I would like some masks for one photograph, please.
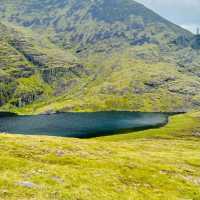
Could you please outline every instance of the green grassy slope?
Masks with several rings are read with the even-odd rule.
[[[1,106],[11,100],[11,96],[15,96],[14,99],[17,95],[18,94],[14,94],[17,89],[18,85],[18,80],[19,82],[21,78],[28,78],[34,76],[34,68],[32,64],[28,61],[26,59],[23,54],[22,54],[13,47],[9,42],[9,36],[7,33],[7,27],[2,24],[0,24],[0,33],[1,37],[0,42],[0,64],[1,88],[0,92],[1,100]]]
[[[199,119],[199,114],[173,116],[168,125],[160,129],[149,130],[140,132],[87,140],[72,139],[51,137],[40,137],[8,135],[0,135],[0,199],[5,200],[31,200],[35,199],[42,200],[64,200],[68,199],[73,200],[94,200],[101,199],[110,200],[117,199],[121,200],[134,199],[170,200],[189,199],[200,200],[200,172]]]
[[[80,87],[87,82],[86,77],[87,69],[77,61],[77,58],[70,53],[54,45],[44,36],[34,32],[29,29],[25,29],[17,26],[14,26],[9,23],[0,23],[0,76],[1,81],[0,86],[0,102],[1,110],[12,110],[15,108],[20,108],[26,105],[29,105],[36,101],[45,101],[53,96],[69,93],[75,88]]]

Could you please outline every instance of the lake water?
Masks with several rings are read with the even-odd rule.
[[[159,127],[165,125],[168,121],[169,114],[163,113],[152,113],[130,112],[98,112],[94,113],[60,113],[48,115],[26,116],[16,116],[5,113],[0,113],[0,132],[4,132],[17,134],[38,135],[60,136],[65,137],[88,138],[101,136],[114,134],[125,133],[129,131],[133,131]]]

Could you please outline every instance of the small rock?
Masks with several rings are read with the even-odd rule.
[[[197,136],[200,137],[200,132],[193,132],[193,134],[192,132],[193,136]]]
[[[64,156],[65,154],[65,152],[61,150],[57,150],[56,153],[57,156],[60,157]]]
[[[57,182],[61,184],[64,183],[64,180],[61,178],[57,176],[53,176],[52,179]]]
[[[29,188],[38,188],[38,185],[35,184],[31,182],[25,181],[21,181],[16,184],[19,186],[21,186]]]

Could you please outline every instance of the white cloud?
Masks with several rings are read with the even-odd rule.
[[[137,1],[144,4],[144,5],[158,13],[164,17],[177,24],[181,25],[189,30],[193,31],[199,26],[200,28],[200,0],[135,0]]]
[[[197,27],[200,27],[200,24],[182,24],[181,26],[186,29],[189,30],[194,33],[197,33]]]

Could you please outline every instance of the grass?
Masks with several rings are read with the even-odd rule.
[[[198,131],[200,127],[199,118],[199,113],[180,115],[172,117],[169,124],[162,128],[120,135],[116,135],[99,138],[85,140],[53,137],[27,136],[4,134],[0,135],[0,199],[5,200],[80,200],[114,200],[112,199],[127,200],[187,200],[191,199],[196,200],[200,200],[200,154],[199,135]]]

